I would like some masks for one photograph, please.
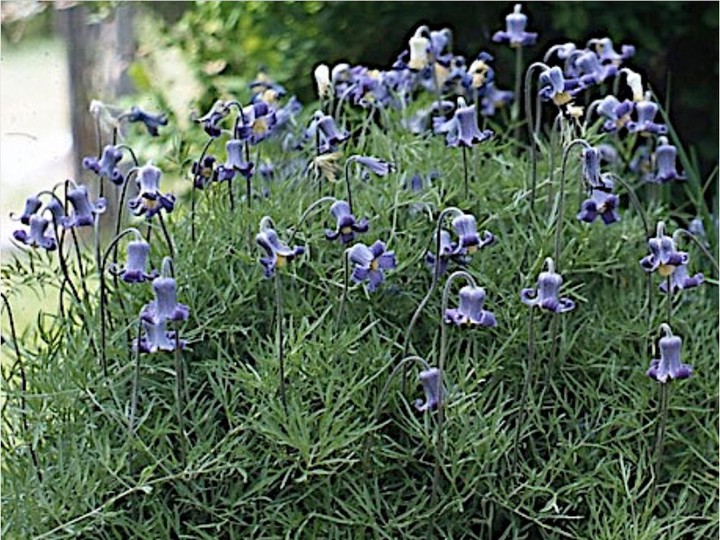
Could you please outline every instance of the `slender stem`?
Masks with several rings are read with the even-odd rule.
[[[288,244],[292,244],[297,233],[306,220],[317,207],[326,202],[336,202],[337,200],[335,197],[327,196],[319,199],[312,203],[303,213],[300,218],[296,227],[294,228],[289,240]]]
[[[536,140],[539,130],[533,128],[531,93],[531,74],[537,68],[549,69],[549,66],[541,62],[534,62],[528,68],[525,74],[524,86],[525,104],[527,123],[529,133],[531,172],[531,179],[530,208],[531,212],[534,210],[536,185],[537,181],[537,155]],[[538,109],[538,115],[541,113]],[[516,95],[516,100],[519,98]]]
[[[342,318],[349,288],[350,275],[349,262],[349,256],[350,248],[345,250],[343,257],[344,261],[344,281],[343,292],[341,296],[339,308],[335,320],[335,330],[336,332]]]
[[[715,269],[716,273],[720,274],[720,267],[718,266],[718,262],[701,240],[696,237],[696,236],[685,229],[679,228],[681,229],[677,229],[673,235],[673,239],[677,241],[677,237],[681,235],[693,241],[700,249],[703,253],[712,263]]]
[[[251,179],[252,175],[248,174],[246,177],[246,191],[247,205],[250,209],[252,205],[252,184]],[[249,144],[246,140],[244,147],[245,153],[245,161],[250,164],[250,153]],[[231,196],[231,209],[234,209],[234,203],[232,203],[232,194]]]
[[[196,185],[202,169],[202,163],[208,150],[215,138],[210,138],[204,146],[197,162],[197,166],[191,189],[191,240],[195,242],[195,207],[196,203],[195,190],[197,189]]]
[[[89,293],[87,288],[85,275],[79,241],[76,231],[73,226],[71,229],[71,234],[73,238],[73,242],[75,249],[81,286],[82,287],[85,298],[89,298]]]
[[[6,308],[8,316],[11,337],[16,358],[15,365],[19,366],[20,377],[21,381],[20,396],[20,409],[24,434],[29,439],[28,446],[35,470],[39,481],[42,482],[42,473],[37,455],[33,446],[32,437],[29,437],[29,430],[27,418],[27,405],[26,401],[27,385],[27,375],[20,351],[17,336],[14,318],[9,300],[5,294],[0,292],[0,296]]]
[[[134,152],[131,147],[125,144],[116,145],[116,148],[122,150],[127,150],[131,155],[135,167],[139,167],[139,162]]]
[[[276,298],[276,318],[277,330],[276,334],[277,346],[277,352],[279,364],[280,386],[280,393],[282,405],[287,416],[287,408],[285,382],[284,350],[283,343],[284,340],[282,318],[283,320],[282,292],[279,274],[276,274],[274,279]]]
[[[641,219],[646,236],[647,239],[653,234],[648,223],[643,207],[631,185],[620,176],[612,172],[606,173],[606,175],[617,181],[624,187],[628,194],[631,203],[640,217]]]
[[[564,195],[566,171],[569,154],[573,147],[580,145],[590,148],[590,145],[585,141],[581,139],[576,139],[569,142],[564,151],[562,163],[558,198],[558,206],[555,227],[554,258],[555,264],[558,272],[560,272],[560,256],[563,225]]]
[[[158,211],[158,217],[165,240],[167,244],[170,255],[170,257],[174,257],[174,251],[173,244],[166,226],[162,213]]]
[[[666,323],[670,326],[672,316],[673,304],[673,296],[672,277],[668,275],[666,279],[667,293],[667,299],[666,304],[667,310],[666,319]]]
[[[133,174],[137,174],[139,168],[133,168],[128,174],[122,187],[121,193],[119,201],[117,214],[116,221],[115,236],[117,236],[120,232],[122,221],[122,215],[125,204],[126,194],[127,196],[127,190],[130,182],[130,178]]]
[[[65,281],[68,285],[73,296],[79,304],[80,302],[80,297],[78,292],[70,278],[69,270],[67,266],[67,262],[63,253],[63,247],[65,235],[65,229],[63,228],[62,232],[58,235],[58,225],[53,215],[53,225],[55,236],[58,240],[58,258],[61,270]],[[61,292],[61,298],[62,296],[62,290]]]
[[[514,98],[511,119],[513,122],[517,122],[520,117],[520,102],[519,98],[522,87],[522,78],[523,73],[522,66],[523,62],[522,47],[518,46],[516,49],[515,75]],[[519,143],[520,137],[520,126],[518,122],[515,128],[515,138]],[[529,122],[527,129],[532,130],[532,125]]]
[[[523,424],[525,418],[527,401],[535,362],[535,334],[534,330],[535,310],[532,306],[530,310],[528,326],[528,361],[520,401],[518,419],[516,429],[512,467],[513,476],[516,472],[518,459],[520,438]]]
[[[174,352],[175,366],[175,387],[178,425],[181,441],[181,446],[183,453],[183,459],[186,454],[185,450],[186,446],[186,442],[184,426],[184,411],[185,409],[183,395],[184,367],[181,352],[178,323],[175,323],[175,348]]]
[[[350,156],[346,161],[344,167],[344,180],[346,188],[347,200],[351,215],[353,212],[353,205],[351,185],[349,175],[349,167],[351,163],[355,162],[357,156]]]
[[[464,179],[465,199],[467,200],[469,196],[468,177],[467,149],[464,145],[462,148],[463,169],[464,175]]]
[[[652,490],[650,494],[650,506],[653,504],[660,478],[659,478],[661,470],[665,436],[668,417],[669,401],[669,391],[670,381],[664,384],[660,384],[659,394],[658,413],[660,418],[657,433],[652,459],[654,475]]]
[[[393,379],[400,371],[404,367],[411,362],[418,362],[426,370],[430,369],[429,363],[422,357],[416,355],[412,355],[402,359],[401,361],[397,363],[387,380],[380,393],[374,409],[373,416],[376,423],[378,422],[381,409],[386,397]]]
[[[137,338],[135,346],[135,366],[132,384],[132,392],[130,412],[128,425],[129,429],[129,438],[133,437],[135,433],[135,420],[137,408],[140,384],[140,369],[141,361],[140,344],[142,336],[142,320],[138,320],[138,325]]]

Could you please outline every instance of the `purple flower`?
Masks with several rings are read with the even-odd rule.
[[[481,114],[484,116],[493,116],[497,109],[501,108],[512,101],[514,97],[514,95],[512,91],[501,90],[497,88],[494,82],[490,82],[485,85],[483,90],[480,105],[481,103]]]
[[[637,113],[637,121],[628,121],[627,124],[628,131],[634,133],[639,133],[643,135],[655,134],[662,135],[667,133],[667,125],[653,123],[653,121],[659,108],[657,104],[647,98],[643,101],[640,101],[634,106]]]
[[[263,266],[265,278],[270,278],[274,276],[276,268],[283,268],[290,262],[305,251],[303,247],[297,246],[292,248],[280,242],[276,232],[272,228],[266,227],[261,227],[261,231],[256,237],[256,243],[266,251],[268,257],[261,257],[260,262]]]
[[[554,271],[554,263],[551,258],[547,258],[545,262],[548,270],[539,274],[537,289],[528,288],[521,290],[521,298],[522,302],[531,307],[536,306],[544,310],[551,311],[555,313],[562,313],[570,311],[575,308],[575,302],[568,298],[559,298],[559,291],[563,281],[562,277]]]
[[[104,147],[100,160],[94,157],[87,157],[83,159],[82,164],[83,168],[93,171],[102,178],[105,177],[116,185],[122,185],[124,178],[122,173],[116,164],[122,159],[122,151],[113,145],[108,145]]]
[[[46,205],[45,210],[50,212],[53,218],[53,222],[56,226],[61,224],[63,218],[66,216],[64,207],[57,198],[53,197]]]
[[[574,60],[574,65],[580,79],[580,84],[584,87],[602,83],[606,79],[617,74],[617,67],[614,65],[602,65],[597,55],[591,51],[578,51]]]
[[[666,384],[670,378],[676,380],[689,378],[692,374],[693,370],[691,366],[686,364],[681,363],[680,354],[682,343],[682,339],[678,336],[673,336],[668,325],[664,324],[662,326],[666,335],[659,339],[660,359],[653,359],[646,373],[649,377],[662,384]]]
[[[458,242],[454,250],[453,255],[470,255],[486,246],[493,244],[495,240],[494,236],[488,231],[484,231],[482,238],[477,232],[477,223],[475,217],[471,214],[463,214],[453,218],[452,225],[459,238]]]
[[[679,264],[671,276],[670,281],[671,293],[673,294],[678,290],[683,290],[697,287],[704,282],[704,277],[702,273],[698,273],[691,277],[689,275],[686,264]],[[659,288],[663,293],[667,294],[668,290],[667,281],[665,279],[660,283]]]
[[[171,331],[166,331],[166,325],[165,321],[154,323],[144,320],[142,322],[144,334],[140,339],[139,344],[137,339],[133,339],[133,350],[138,350],[142,353],[149,354],[159,351],[164,351],[171,352],[176,350],[176,342],[182,350],[187,345],[185,340],[176,340],[176,333]]]
[[[176,296],[176,282],[174,278],[157,277],[152,282],[152,286],[155,296],[155,300],[145,305],[141,312],[141,319],[153,324],[163,323],[167,321],[184,321],[188,319],[189,315],[189,309],[186,305],[177,303]]]
[[[74,211],[71,215],[62,218],[61,223],[65,228],[93,226],[95,222],[95,215],[105,212],[107,206],[106,199],[101,197],[96,200],[95,204],[90,203],[86,185],[81,185],[67,192],[67,198],[70,202]]]
[[[22,214],[16,218],[14,214],[11,214],[11,219],[18,221],[25,225],[29,225],[31,216],[35,214],[40,208],[42,204],[39,198],[35,196],[31,196],[26,199],[25,206]]]
[[[673,238],[664,234],[664,222],[658,222],[656,230],[656,237],[652,238],[648,240],[648,247],[651,253],[640,260],[640,264],[646,272],[653,272],[657,271],[660,276],[665,277],[671,276],[679,266],[688,264],[689,258],[688,254],[684,252],[678,252],[675,245]]]
[[[313,121],[314,129],[319,130],[321,139],[320,149],[320,153],[324,153],[330,150],[339,144],[345,141],[350,137],[350,133],[344,130],[340,131],[337,127],[334,120],[331,116],[316,112],[315,120]],[[311,123],[311,131],[314,130]]]
[[[166,212],[171,212],[174,207],[175,197],[170,194],[161,194],[159,188],[159,182],[162,173],[160,169],[150,164],[140,167],[137,176],[137,183],[139,187],[139,193],[137,197],[127,202],[128,206],[136,216],[143,215],[143,213],[148,220],[164,208]]]
[[[511,47],[516,48],[534,45],[538,34],[525,32],[525,28],[527,24],[527,16],[521,13],[521,4],[516,4],[512,13],[506,16],[506,31],[499,31],[494,34],[492,38],[493,42],[508,42]]]
[[[442,133],[446,134],[446,145],[454,147],[471,147],[488,139],[494,135],[493,131],[488,129],[481,132],[478,127],[474,105],[467,106],[464,99],[461,96],[458,100],[458,105],[451,119],[447,121],[438,118],[434,119],[433,125],[435,133]]]
[[[127,283],[140,283],[157,278],[158,272],[154,269],[150,274],[145,271],[150,250],[150,244],[142,240],[129,242],[127,246],[127,260],[126,267],[117,270],[111,267],[111,272],[121,277],[122,280]]]
[[[559,67],[555,66],[547,70],[542,71],[539,76],[539,82],[540,88],[537,94],[545,101],[552,100],[558,107],[569,103],[572,99],[572,95],[571,91],[577,89],[579,82],[575,79],[565,79],[562,71]]]
[[[238,171],[243,177],[248,178],[252,176],[254,164],[244,159],[243,152],[245,143],[241,140],[229,140],[226,144],[226,149],[227,161],[217,167],[217,179],[221,181],[232,180]]]
[[[369,226],[367,221],[364,217],[360,221],[356,221],[355,217],[351,214],[350,208],[347,202],[339,200],[332,204],[330,211],[337,221],[337,226],[335,230],[326,230],[325,235],[327,239],[333,241],[339,238],[344,245],[351,242],[355,239],[355,233],[364,233],[368,231]]]
[[[439,259],[433,252],[427,252],[425,256],[425,261],[433,273],[437,262],[438,268],[438,277],[446,273],[449,261],[452,259],[462,264],[466,264],[468,257],[461,255],[454,255],[457,246],[452,241],[450,233],[445,230],[440,230]]]
[[[659,137],[658,142],[658,146],[655,151],[655,160],[657,168],[657,172],[653,175],[651,175],[646,178],[648,182],[662,184],[675,180],[680,181],[686,180],[686,175],[678,173],[676,166],[677,148],[673,145],[669,144],[667,137]]]
[[[604,187],[599,185],[590,187],[590,198],[584,201],[581,205],[581,210],[577,217],[578,220],[592,224],[599,215],[606,225],[614,223],[620,220],[617,209],[619,202],[618,196],[610,192],[615,184],[608,178],[602,180]]]
[[[606,120],[603,125],[604,130],[610,132],[614,132],[625,126],[630,119],[630,115],[634,108],[634,102],[627,100],[620,102],[614,95],[609,95],[598,102],[597,110]]]
[[[583,178],[587,185],[593,187],[603,185],[603,180],[601,179],[600,164],[600,155],[597,149],[593,147],[585,147],[582,151],[582,172]]]
[[[458,308],[447,309],[444,316],[444,322],[448,324],[453,324],[457,326],[471,326],[496,327],[497,323],[493,313],[484,309],[484,305],[486,294],[484,288],[467,285],[461,288],[459,295],[460,299]]]
[[[203,128],[210,137],[216,138],[222,133],[222,129],[220,126],[220,122],[229,114],[230,109],[225,102],[218,100],[213,105],[210,111],[202,117],[196,119],[195,121],[203,125]]]
[[[267,103],[261,100],[257,100],[249,106],[243,108],[243,113],[238,128],[237,135],[239,139],[246,141],[253,145],[257,144],[269,136],[276,123],[276,117],[274,109]]]
[[[13,232],[14,239],[27,245],[33,247],[41,247],[49,251],[55,250],[57,246],[54,237],[44,235],[49,225],[48,220],[39,215],[32,215],[29,219],[29,224],[30,228],[29,233],[23,230],[17,230]]]
[[[394,170],[394,164],[378,158],[367,156],[352,156],[351,159],[378,176],[385,176]]]
[[[386,244],[379,240],[369,247],[361,243],[354,245],[350,250],[348,255],[349,259],[355,266],[351,278],[355,283],[359,283],[368,280],[367,290],[372,293],[384,280],[384,270],[394,269],[396,266],[396,258],[394,252],[386,250]]]
[[[216,166],[216,158],[211,155],[205,155],[200,163],[195,159],[192,164],[191,171],[193,177],[194,187],[197,189],[203,189],[218,178],[218,172]]]
[[[126,116],[127,120],[132,123],[139,122],[143,123],[151,136],[158,136],[158,127],[167,125],[168,121],[166,115],[160,113],[156,114],[146,112],[134,105]]]
[[[416,400],[413,405],[417,410],[422,412],[435,409],[445,397],[445,389],[440,387],[441,381],[441,371],[437,368],[429,368],[431,369],[421,371],[419,375],[419,379],[422,385],[425,396],[425,402],[421,399]]]
[[[635,47],[631,45],[621,45],[621,53],[617,53],[614,49],[612,40],[606,37],[606,38],[588,40],[587,47],[594,47],[596,53],[603,64],[609,64],[620,65],[623,61],[628,59],[634,55],[635,51]]]

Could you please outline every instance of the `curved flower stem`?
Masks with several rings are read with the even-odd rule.
[[[437,412],[437,431],[435,454],[436,452],[433,479],[431,505],[434,505],[437,497],[437,492],[440,486],[441,478],[441,461],[443,454],[444,441],[443,437],[444,425],[444,399],[443,388],[444,364],[446,352],[446,325],[443,320],[447,308],[449,293],[453,282],[459,278],[463,278],[467,281],[474,287],[476,287],[475,279],[468,273],[464,271],[457,271],[450,275],[445,284],[442,295],[440,321],[441,328],[440,349],[438,364],[438,368],[439,372],[437,393],[438,397]]]
[[[215,139],[211,137],[204,146],[201,152],[200,157],[197,162],[198,164],[193,180],[191,192],[191,239],[193,243],[196,239],[195,228],[195,216],[196,198],[195,194],[197,181],[200,175],[202,164],[209,147]]]
[[[139,162],[134,152],[131,147],[126,144],[120,144],[115,146],[117,149],[126,150],[130,153],[133,160],[134,164],[135,167],[139,167]]]
[[[667,310],[666,324],[669,325],[671,321],[673,308],[673,298],[672,277],[668,275],[666,279],[667,293],[667,300],[666,304]]]
[[[712,263],[715,269],[716,273],[720,274],[720,267],[718,266],[718,262],[705,245],[696,236],[685,229],[680,228],[675,231],[673,238],[676,242],[678,236],[683,236],[691,240],[699,247],[702,252]]]
[[[404,367],[411,362],[415,362],[420,363],[423,368],[427,370],[430,369],[429,363],[422,357],[416,355],[412,355],[402,359],[401,361],[397,363],[388,378],[379,395],[373,413],[373,417],[376,423],[378,422],[381,409],[388,392],[393,379],[400,371]]]
[[[344,167],[344,179],[346,188],[346,192],[351,215],[353,212],[353,206],[352,193],[350,181],[348,171],[349,173],[349,165],[356,161],[357,156],[350,156],[346,161]]]
[[[532,106],[530,94],[531,90],[531,74],[537,68],[549,69],[548,65],[542,62],[534,62],[528,68],[525,74],[524,87],[525,105],[530,145],[531,177],[530,210],[534,211],[536,185],[537,181],[537,155],[536,140],[539,133],[539,129],[533,129]],[[539,109],[537,114],[540,115]]]
[[[522,430],[522,426],[525,418],[527,401],[535,362],[535,334],[534,330],[535,310],[531,305],[528,326],[528,361],[520,401],[518,417],[516,428],[512,466],[512,474],[516,475],[519,450],[520,438]]]
[[[312,203],[303,213],[300,218],[296,227],[294,228],[289,240],[288,244],[292,244],[297,233],[306,220],[317,207],[324,203],[332,201],[333,203],[338,200],[334,197],[330,196],[326,196],[319,199]]]
[[[278,360],[279,364],[280,388],[280,392],[281,400],[285,414],[287,415],[287,404],[286,399],[285,376],[284,353],[283,340],[284,342],[282,318],[283,320],[282,292],[279,274],[276,273],[274,280],[276,301],[276,317],[277,331],[276,335]]]
[[[42,482],[42,473],[37,455],[35,451],[32,439],[29,435],[29,430],[27,418],[27,405],[25,396],[27,392],[27,376],[20,351],[17,336],[14,318],[9,300],[5,294],[0,291],[0,296],[6,308],[8,316],[11,337],[16,358],[15,363],[19,368],[21,382],[20,393],[20,412],[24,434],[29,440],[28,447],[39,482]],[[14,368],[10,372],[14,372]],[[11,375],[8,379],[12,379]]]
[[[424,308],[429,301],[438,283],[440,275],[440,241],[442,224],[446,216],[453,214],[460,214],[464,213],[456,207],[448,207],[441,212],[437,221],[435,233],[436,255],[431,284],[425,296],[417,307],[405,332],[402,357],[408,356],[409,345],[412,332]],[[406,373],[404,370],[403,375],[403,384],[402,388],[404,393],[406,389]]]
[[[340,303],[337,315],[335,321],[335,333],[342,318],[345,304],[349,288],[350,275],[349,264],[349,256],[350,248],[347,248],[344,252],[343,258],[344,260],[344,281],[343,292],[341,296]]]
[[[81,286],[82,287],[85,298],[89,298],[86,282],[84,269],[82,261],[82,253],[81,255],[79,240],[76,232],[75,227],[71,227],[71,232],[77,260]],[[63,184],[64,188],[64,201],[65,199],[64,210],[67,215],[68,209],[68,199],[67,195],[69,186],[71,183],[76,187],[78,186],[72,179],[66,179]]]
[[[129,171],[121,190],[121,194],[119,200],[118,209],[116,219],[116,223],[115,234],[116,236],[120,233],[122,221],[122,215],[125,203],[127,192],[128,186],[130,182],[130,177],[135,174],[136,175],[139,169],[135,167]]]
[[[629,183],[618,175],[612,172],[604,173],[612,178],[612,179],[617,181],[624,187],[628,194],[631,203],[640,217],[647,239],[652,235],[652,231],[649,225],[642,206],[636,194]]]
[[[570,152],[576,145],[581,145],[587,148],[592,148],[584,139],[573,139],[564,149],[561,169],[561,173],[558,197],[559,196],[557,213],[555,225],[554,260],[558,272],[560,272],[560,256],[563,225],[563,220],[565,180],[567,163]]]
[[[174,258],[174,247],[161,212],[158,212],[158,217],[165,240],[167,244],[170,255],[170,257]]]
[[[101,335],[101,364],[104,376],[108,377],[106,354],[106,334],[107,336],[106,316],[107,298],[105,280],[105,271],[108,257],[111,252],[117,253],[114,249],[118,244],[121,239],[129,234],[134,234],[141,239],[143,237],[138,230],[130,227],[114,238],[106,249],[100,260],[99,272],[100,286],[100,301]]]
[[[63,253],[63,247],[65,235],[65,228],[62,229],[62,233],[58,234],[59,228],[58,224],[53,215],[53,227],[55,236],[58,240],[58,259],[62,274],[64,279],[67,283],[73,296],[78,303],[80,303],[80,296],[71,279],[65,256]],[[61,291],[61,297],[62,295],[62,289]]]
[[[654,503],[656,493],[659,482],[659,477],[661,470],[662,460],[667,422],[668,418],[669,400],[669,392],[670,380],[669,382],[660,385],[658,407],[658,411],[660,419],[657,429],[656,439],[652,455],[653,467],[653,484],[649,499],[651,508]]]
[[[129,438],[132,438],[135,434],[135,423],[140,385],[140,375],[141,359],[140,344],[142,336],[142,320],[138,318],[138,324],[137,339],[135,345],[135,366],[132,384],[130,414],[128,423],[129,433]]]

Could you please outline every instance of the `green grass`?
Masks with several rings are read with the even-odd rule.
[[[432,535],[444,538],[711,538],[717,535],[718,342],[716,281],[681,294],[672,316],[672,328],[684,338],[683,360],[696,368],[692,379],[672,384],[668,430],[655,505],[649,504],[659,385],[645,376],[666,307],[655,282],[650,324],[645,313],[646,276],[637,262],[647,251],[641,222],[632,209],[622,209],[622,221],[609,227],[577,223],[579,159],[570,159],[562,254],[563,294],[576,300],[577,309],[559,317],[558,358],[552,374],[547,369],[551,347],[549,315],[536,315],[537,364],[520,441],[518,475],[511,474],[520,393],[527,368],[528,308],[520,302],[519,289],[534,286],[544,258],[552,255],[554,229],[543,161],[535,216],[528,215],[527,159],[502,133],[472,153],[472,196],[463,199],[461,153],[445,147],[442,138],[415,138],[399,129],[384,131],[372,125],[368,136],[344,149],[345,156],[358,152],[394,160],[399,171],[366,183],[352,176],[355,215],[369,217],[371,230],[358,239],[367,244],[382,238],[397,254],[398,266],[376,294],[352,285],[343,310],[343,247],[324,240],[323,229],[331,225],[328,205],[308,220],[295,238],[308,252],[282,272],[288,412],[279,400],[274,284],[263,277],[254,240],[261,217],[270,215],[283,239],[317,196],[317,184],[298,174],[270,183],[270,197],[253,200],[252,209],[237,200],[245,188],[237,182],[236,210],[228,209],[225,184],[200,194],[197,213],[198,239],[191,243],[187,193],[168,219],[176,248],[175,266],[179,301],[190,305],[191,318],[180,330],[190,346],[183,353],[189,401],[183,413],[185,435],[177,427],[173,354],[142,355],[137,436],[129,437],[128,425],[134,361],[126,343],[126,330],[135,335],[138,310],[153,297],[149,285],[121,286],[110,293],[113,326],[108,338],[109,379],[103,377],[95,347],[100,338],[97,292],[62,319],[49,309],[20,346],[29,381],[25,433],[16,377],[7,382],[10,347],[4,346],[5,408],[3,415],[2,534],[8,538],[365,538],[396,538]],[[486,306],[498,319],[497,329],[468,330],[449,327],[444,379],[449,391],[443,432],[444,452],[437,456],[437,412],[416,413],[411,403],[423,394],[414,367],[406,394],[396,379],[375,420],[378,397],[402,351],[406,326],[431,282],[423,259],[435,226],[427,212],[410,212],[416,202],[428,203],[435,218],[444,207],[456,206],[477,216],[479,227],[495,233],[498,242],[476,254],[467,269],[487,292]],[[410,350],[437,365],[441,311],[439,289],[432,297],[412,335]],[[49,299],[58,296],[49,267],[37,256],[33,275],[25,264],[2,268],[7,291],[35,279]],[[188,177],[176,144],[169,140],[147,147],[169,180]],[[441,178],[419,195],[400,189],[402,178],[437,169]],[[665,206],[647,205],[648,221],[674,223]],[[694,246],[689,246],[693,268],[713,272]],[[273,142],[263,146],[263,156],[277,162],[285,157]],[[155,267],[167,253],[157,233],[152,257]],[[437,499],[432,501],[433,471],[438,459],[441,473]],[[321,194],[344,197],[343,185],[324,184]],[[201,151],[200,127],[191,132],[193,156]],[[40,472],[32,464],[29,447],[38,453]],[[211,150],[224,157],[222,141]]]

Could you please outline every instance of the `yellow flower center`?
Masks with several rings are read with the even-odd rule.
[[[467,252],[471,254],[475,253],[478,249],[478,246],[476,245],[472,245],[467,248]]]
[[[663,277],[667,277],[672,275],[674,272],[676,268],[677,267],[673,265],[669,265],[661,264],[658,269],[658,274]]]
[[[341,233],[346,235],[351,233],[352,232],[352,228],[350,226],[346,226],[341,228]]]
[[[554,103],[558,106],[561,106],[566,104],[572,100],[572,97],[566,92],[558,92],[553,98]]]
[[[267,121],[263,118],[259,118],[254,121],[253,125],[252,130],[255,135],[262,135],[266,133],[268,128]]]
[[[276,258],[276,267],[281,268],[287,266],[288,262],[288,261],[287,257],[279,255],[277,255]]]
[[[379,269],[379,264],[378,259],[374,259],[371,263],[370,266],[371,270],[373,270],[375,271]]]

